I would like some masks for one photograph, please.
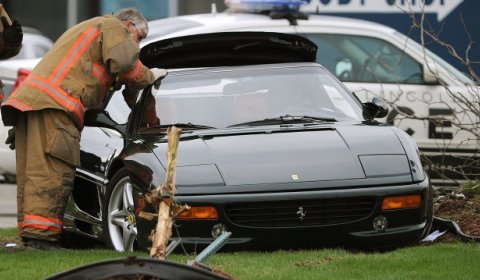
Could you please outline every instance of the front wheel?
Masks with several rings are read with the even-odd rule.
[[[104,238],[107,246],[118,251],[124,251],[129,252],[134,251],[137,235],[136,217],[134,213],[133,184],[129,176],[126,168],[122,168],[114,175],[108,184],[102,212],[103,222]]]

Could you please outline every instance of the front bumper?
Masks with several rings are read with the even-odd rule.
[[[262,248],[273,247],[277,248],[298,247],[339,246],[366,247],[394,247],[417,241],[422,237],[430,226],[427,217],[428,199],[432,190],[428,177],[424,182],[402,185],[374,187],[365,187],[341,189],[270,193],[231,194],[195,196],[177,196],[178,201],[192,206],[199,205],[212,205],[216,207],[220,216],[218,220],[177,220],[173,232],[173,238],[181,238],[183,244],[188,244],[198,246],[210,244],[214,239],[212,235],[212,229],[215,225],[223,224],[232,234],[228,242],[228,247]],[[300,207],[313,201],[320,202],[360,198],[370,198],[373,202],[371,208],[361,216],[351,220],[327,222],[321,223],[318,219],[306,224],[300,219],[295,211]],[[248,223],[239,223],[237,218],[233,219],[228,210],[231,205],[251,205],[252,201],[259,205],[267,205],[286,201],[298,207],[275,210],[276,211],[291,211],[292,221],[283,222]],[[419,194],[423,197],[422,204],[417,208],[385,211],[381,209],[381,203],[386,196],[409,195]],[[379,216],[384,216],[387,221],[387,227],[381,230],[375,230],[373,226],[373,219]],[[149,232],[154,226],[142,223],[137,225],[140,232]],[[144,246],[148,244],[140,233],[139,238],[139,244]],[[308,205],[304,210],[309,215],[317,210],[311,210]],[[258,216],[262,215],[262,209],[258,209]],[[274,214],[268,219],[276,219]]]

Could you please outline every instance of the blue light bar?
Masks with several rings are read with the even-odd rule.
[[[229,9],[234,11],[251,12],[277,11],[299,11],[300,6],[310,1],[307,0],[225,0],[225,4]]]

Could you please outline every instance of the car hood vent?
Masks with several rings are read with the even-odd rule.
[[[255,64],[280,63],[293,62],[315,62],[317,47],[312,41],[297,35],[269,32],[222,32],[217,33],[201,34],[172,38],[159,41],[149,44],[143,47],[140,54],[140,59],[147,67],[172,68],[189,68],[223,66],[231,66]]]

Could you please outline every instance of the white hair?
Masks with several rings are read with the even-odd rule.
[[[131,21],[134,23],[136,28],[146,35],[148,34],[149,30],[148,26],[148,22],[145,18],[137,9],[133,8],[125,8],[117,11],[114,15],[116,17],[123,21]]]

